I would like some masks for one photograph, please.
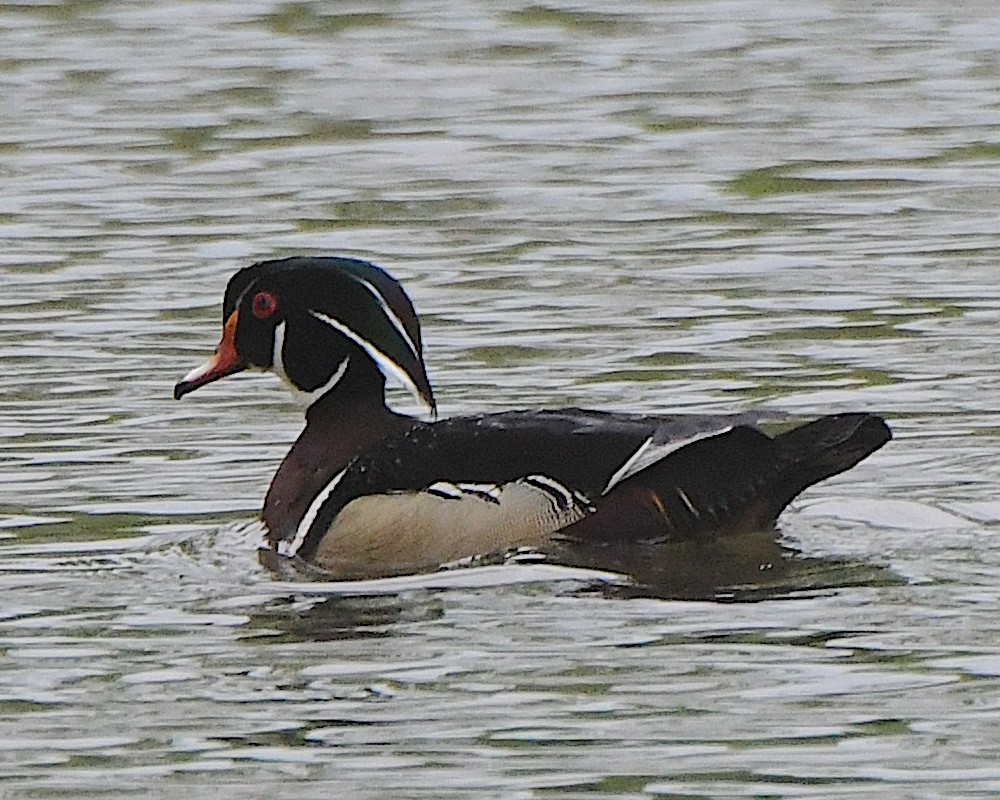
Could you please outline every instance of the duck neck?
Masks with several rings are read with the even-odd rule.
[[[358,374],[353,366],[343,381],[313,403],[306,411],[306,425],[279,467],[265,498],[263,517],[271,543],[293,537],[299,522],[317,493],[355,457],[385,436],[404,431],[419,423],[415,418],[394,412],[386,406],[384,398],[384,377],[373,367],[374,374]]]

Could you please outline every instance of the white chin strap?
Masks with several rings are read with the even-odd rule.
[[[307,408],[331,391],[342,380],[349,366],[350,360],[349,356],[343,359],[325,383],[311,391],[304,391],[293,383],[289,377],[284,365],[283,353],[286,327],[286,322],[281,322],[275,327],[272,360],[272,370],[282,381],[300,406]]]

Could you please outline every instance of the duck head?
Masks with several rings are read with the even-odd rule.
[[[419,321],[411,303],[399,283],[380,268],[365,261],[330,257],[298,257],[257,263],[234,274],[224,295],[222,339],[213,356],[203,365],[191,371],[175,386],[174,395],[177,399],[209,383],[244,370],[270,371],[278,375],[306,407],[334,392],[375,392],[383,403],[385,377],[395,378],[432,412],[436,406],[423,361]]]

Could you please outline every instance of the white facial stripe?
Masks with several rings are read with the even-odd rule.
[[[372,358],[384,373],[393,377],[401,383],[420,403],[425,404],[425,400],[409,375],[394,361],[354,331],[340,321],[311,309],[310,314],[321,321],[329,325],[363,349],[368,356]]]
[[[335,489],[347,471],[346,467],[317,493],[299,524],[294,537],[291,541],[285,540],[279,541],[277,547],[279,554],[289,557],[293,557],[302,545],[308,533],[323,505]]]
[[[350,358],[346,357],[338,366],[327,382],[313,390],[308,392],[295,385],[288,376],[283,361],[283,351],[286,327],[286,322],[282,321],[275,327],[272,361],[272,369],[289,389],[297,401],[306,407],[310,406],[319,399],[324,396],[338,384],[345,374],[349,365]]]
[[[354,278],[375,297],[387,318],[403,339],[410,351],[415,357],[419,358],[419,354],[415,343],[411,338],[402,321],[398,316],[391,308],[384,297],[376,287],[371,283],[360,278]]]
[[[345,374],[349,365],[350,357],[346,356],[333,373],[328,381],[313,391],[308,393],[310,397],[318,399],[324,396],[338,384]]]
[[[286,322],[282,321],[275,327],[272,357],[272,369],[286,385],[294,392],[299,392],[298,388],[294,386],[288,377],[284,367],[283,358],[283,350],[286,326]]]

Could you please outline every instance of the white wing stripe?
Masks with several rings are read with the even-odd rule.
[[[694,506],[686,492],[685,493],[681,487],[676,487],[676,492],[682,501],[696,519],[700,517],[700,513]]]
[[[494,502],[498,502],[501,495],[501,488],[495,484],[459,483],[456,487],[464,493]]]
[[[502,487],[496,484],[470,483],[453,483],[445,481],[439,481],[427,487],[426,492],[445,499],[454,500],[461,500],[467,496],[494,503],[499,503],[502,491]]]
[[[610,478],[607,485],[603,491],[602,496],[607,493],[627,475],[638,460],[645,452],[653,442],[653,437],[649,436],[640,446],[622,465]]]
[[[519,483],[541,492],[557,511],[570,509],[576,506],[590,509],[590,501],[578,492],[574,492],[558,482],[544,475],[534,474],[519,479],[512,483]],[[427,487],[426,492],[443,499],[460,500],[469,497],[495,503],[500,503],[506,485],[474,483],[453,483],[445,481],[438,481]]]
[[[725,434],[732,430],[734,426],[730,425],[720,429],[700,432],[684,439],[674,440],[655,445],[652,437],[646,440],[611,477],[601,495],[605,495],[618,484],[674,453],[696,442]]]
[[[448,482],[440,481],[429,486],[426,491],[431,494],[447,499],[460,500],[463,496],[462,492],[458,487],[453,484]]]

